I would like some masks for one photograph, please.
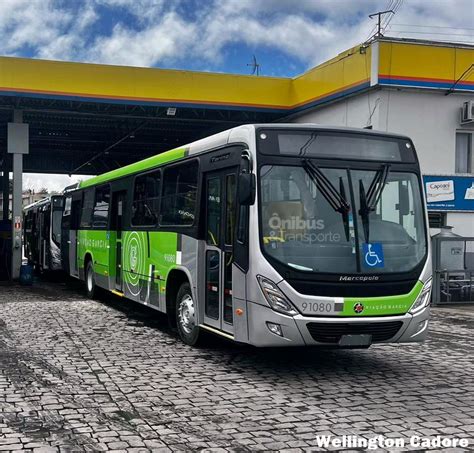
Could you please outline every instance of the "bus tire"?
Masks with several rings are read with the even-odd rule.
[[[88,298],[93,299],[95,298],[97,290],[95,280],[93,265],[91,260],[89,260],[86,265],[85,277],[86,289],[86,294]]]
[[[184,282],[179,289],[176,298],[176,323],[178,332],[181,339],[185,344],[192,346],[197,345],[200,335],[200,327],[196,324],[195,305],[193,298],[190,283]]]

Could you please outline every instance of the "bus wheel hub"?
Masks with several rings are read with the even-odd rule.
[[[179,318],[181,326],[187,334],[191,333],[195,325],[195,321],[194,304],[192,299],[190,295],[185,295],[180,303],[179,310]]]

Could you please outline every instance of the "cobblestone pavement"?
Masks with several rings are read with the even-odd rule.
[[[168,328],[165,317],[137,304],[110,297],[98,302],[85,299],[78,284],[50,283],[27,288],[0,286],[0,450],[61,451],[192,451],[316,451],[316,434],[399,437],[417,434],[424,436],[457,436],[471,438],[474,432],[474,378],[473,343],[474,311],[460,308],[435,309],[429,341],[422,345],[374,346],[368,350],[303,349],[263,350],[230,344],[217,338],[205,349],[194,349],[182,344]]]

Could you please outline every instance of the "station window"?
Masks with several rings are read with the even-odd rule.
[[[107,228],[108,222],[108,217],[110,201],[110,190],[109,186],[103,186],[96,189],[94,206],[93,213],[92,228]]]
[[[473,133],[459,132],[456,133],[455,164],[455,173],[474,173],[473,150],[472,152]]]
[[[163,191],[160,225],[190,226],[194,224],[196,205],[198,173],[198,165],[197,161],[186,162],[186,163],[165,169],[163,179]]]
[[[157,224],[159,208],[159,199],[161,175],[160,170],[143,175],[137,176],[135,180],[134,189],[134,194],[132,208],[132,225],[137,226],[153,226]]]
[[[91,227],[92,214],[94,207],[94,189],[86,189],[83,195],[83,202],[82,211],[81,215],[80,228],[87,228]]]

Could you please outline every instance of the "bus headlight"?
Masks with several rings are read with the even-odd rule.
[[[429,305],[430,301],[431,292],[432,286],[432,278],[430,278],[424,285],[422,290],[410,309],[410,314],[414,314],[420,311],[424,308]]]
[[[259,275],[258,274],[257,279],[261,289],[267,301],[272,309],[278,312],[283,314],[292,316],[297,314],[296,310],[291,303],[287,298],[276,285],[270,280]]]

